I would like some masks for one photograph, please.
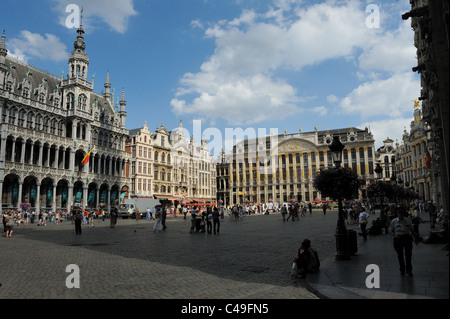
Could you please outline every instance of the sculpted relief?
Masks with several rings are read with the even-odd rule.
[[[317,148],[310,142],[304,140],[298,139],[294,139],[296,140],[287,141],[287,142],[280,145],[278,149],[279,154],[288,153],[298,153],[313,152],[317,151]]]

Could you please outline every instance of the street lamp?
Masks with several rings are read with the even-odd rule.
[[[335,236],[336,238],[336,260],[346,260],[350,259],[347,231],[345,224],[344,215],[342,204],[342,200],[341,196],[338,196],[338,218]],[[333,141],[329,147],[332,154],[332,158],[335,164],[336,168],[341,169],[342,157],[342,152],[345,147],[340,141],[339,136],[334,136]]]

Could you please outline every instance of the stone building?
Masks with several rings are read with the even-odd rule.
[[[432,185],[439,183],[439,179],[433,179],[430,155],[428,149],[428,142],[430,133],[428,125],[423,121],[420,108],[419,101],[416,101],[414,107],[414,119],[411,123],[409,133],[405,127],[401,143],[396,145],[396,160],[397,182],[400,180],[404,187],[411,188],[419,195],[421,200],[426,201],[431,200],[435,201],[435,196]]]
[[[208,149],[206,141],[202,141],[201,145],[197,146],[192,137],[189,141],[181,121],[179,128],[169,131],[162,123],[153,133],[148,130],[147,123],[143,128],[131,130],[127,145],[132,154],[132,179],[131,196],[160,199],[166,204],[178,207],[183,203],[196,202],[203,202],[208,203],[216,202],[216,162]]]
[[[218,177],[219,191],[225,204],[264,203],[272,201],[282,203],[292,200],[304,202],[312,202],[317,199],[322,200],[320,193],[312,185],[317,172],[323,168],[330,167],[334,165],[329,147],[334,136],[338,135],[345,146],[343,153],[343,166],[352,168],[367,184],[374,179],[374,166],[375,156],[373,135],[367,129],[363,130],[354,128],[337,129],[324,131],[320,131],[316,129],[312,132],[289,134],[263,137],[255,139],[248,139],[235,144],[231,155],[221,163]],[[228,195],[224,194],[223,189],[228,189]]]
[[[94,77],[88,81],[89,58],[87,54],[83,27],[79,27],[73,50],[69,57],[68,75],[54,76],[7,55],[5,33],[1,38],[0,49],[0,209],[18,209],[26,205],[37,211],[60,210],[69,210],[74,203],[80,203],[86,207],[97,207],[101,202],[107,207],[126,192],[130,183],[128,171],[131,155],[125,152],[125,142],[128,132],[125,128],[126,110],[126,103],[123,92],[120,105],[115,105],[110,90],[111,86],[108,73],[104,94],[94,93]],[[90,157],[88,165],[80,165],[88,153]]]
[[[428,150],[431,156],[431,162],[432,180],[440,180],[432,185],[435,203],[438,207],[443,206],[447,216],[450,208],[449,199],[449,114],[449,56],[450,36],[449,17],[450,5],[448,0],[410,0],[412,10],[402,15],[403,20],[411,19],[411,25],[414,31],[414,42],[417,49],[418,65],[411,71],[420,73],[422,90],[419,99],[422,103],[423,121],[430,126],[430,135],[428,145]]]
[[[390,180],[396,176],[396,149],[394,145],[394,141],[388,137],[387,139],[383,141],[383,146],[377,149],[376,154],[376,164],[380,164],[383,169],[381,176],[376,176],[377,178],[385,181]]]

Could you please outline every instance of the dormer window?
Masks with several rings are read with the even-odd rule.
[[[25,98],[29,98],[29,89],[28,87],[24,87],[22,91],[22,97]]]
[[[45,93],[40,93],[38,97],[38,99],[39,103],[44,103],[45,101]]]

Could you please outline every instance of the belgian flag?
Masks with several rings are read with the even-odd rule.
[[[82,161],[81,166],[83,166],[89,163],[90,159],[90,155],[92,151],[91,149],[87,154]]]
[[[425,163],[427,168],[430,169],[431,167],[431,157],[429,152],[426,146],[426,154]]]

